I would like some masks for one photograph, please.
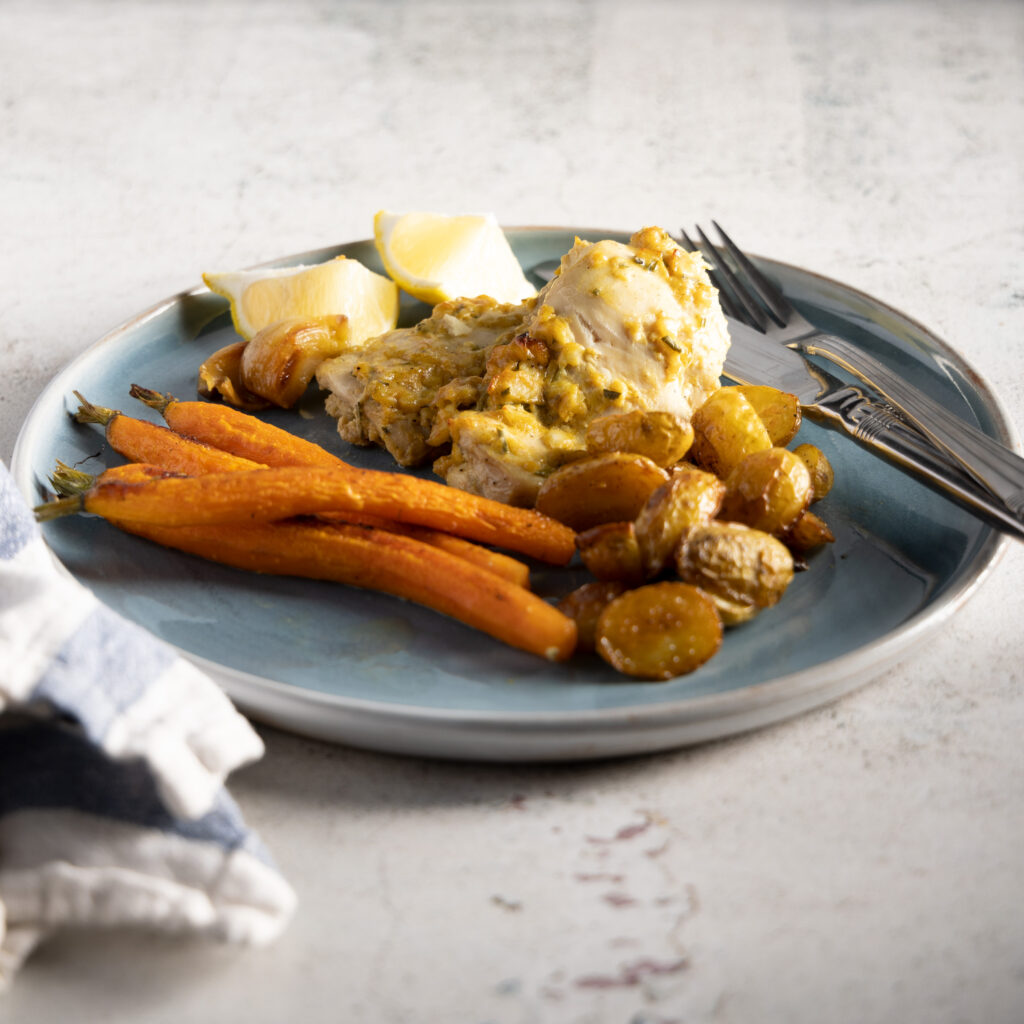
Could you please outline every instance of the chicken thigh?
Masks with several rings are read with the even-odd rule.
[[[684,251],[660,228],[647,228],[633,235],[628,245],[608,239],[591,244],[580,241],[563,257],[558,274],[537,296],[518,328],[488,351],[477,407],[457,412],[448,422],[452,451],[435,463],[435,471],[451,485],[516,505],[532,505],[543,479],[557,467],[582,454],[587,425],[600,414],[637,409],[666,410],[688,418],[718,386],[729,342],[726,322],[701,256]]]

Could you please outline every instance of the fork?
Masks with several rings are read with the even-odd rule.
[[[769,339],[808,354],[822,357],[846,370],[880,394],[904,418],[1004,504],[1016,520],[1024,520],[1024,458],[967,423],[905,381],[877,359],[843,339],[816,328],[794,308],[782,291],[755,266],[716,221],[712,221],[722,243],[716,247],[698,226],[699,246],[682,230],[683,244],[692,251],[700,250],[713,266],[710,276],[720,294],[720,300],[727,315],[761,331]],[[734,264],[723,258],[723,250]]]

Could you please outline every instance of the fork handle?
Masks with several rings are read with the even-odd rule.
[[[831,335],[822,335],[800,346],[808,353],[821,356],[842,367],[879,393],[901,412],[937,446],[952,457],[976,480],[1004,502],[1016,520],[1024,520],[1024,460],[1008,448],[964,421],[905,381],[881,362],[842,339]]]
[[[866,447],[886,457],[944,492],[949,496],[1004,531],[1024,540],[1024,522],[956,463],[947,459],[923,437],[892,414],[887,407],[869,397],[858,387],[851,385],[834,388],[823,395],[808,410],[809,415],[845,432]]]

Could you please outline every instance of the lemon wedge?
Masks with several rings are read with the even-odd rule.
[[[394,281],[371,271],[358,261],[341,256],[321,264],[202,274],[203,279],[210,290],[228,299],[235,329],[247,341],[264,328],[288,319],[315,319],[343,315],[347,318],[340,333],[347,344],[355,344],[395,328],[398,314],[398,289]]]
[[[404,291],[431,305],[449,299],[487,295],[499,302],[518,302],[535,294],[496,219],[492,214],[451,216],[426,212],[396,213],[382,209],[374,217],[374,241],[387,271]]]

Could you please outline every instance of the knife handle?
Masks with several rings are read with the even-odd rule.
[[[857,440],[864,446],[887,457],[905,469],[941,490],[964,506],[981,513],[1001,529],[1024,540],[1024,523],[986,489],[980,485],[956,463],[946,457],[915,430],[897,418],[883,405],[867,396],[859,387],[851,385],[835,388],[820,397],[808,411],[812,418],[821,419]]]
[[[1024,515],[1024,460],[1008,448],[961,419],[914,387],[873,357],[840,338],[830,335],[821,335],[802,345],[804,351],[825,358],[847,370],[900,410],[928,439],[954,459],[981,484],[1002,500],[1018,520]]]

